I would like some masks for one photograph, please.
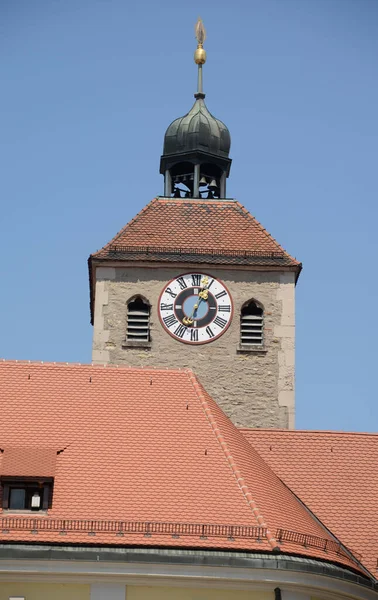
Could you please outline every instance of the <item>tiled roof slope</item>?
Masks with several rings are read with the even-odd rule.
[[[264,430],[241,429],[244,436],[259,453],[266,462],[283,481],[329,529],[353,551],[361,555],[362,563],[376,576],[378,553],[378,521],[377,517],[378,497],[378,434],[313,431]]]
[[[169,251],[178,250],[183,255],[196,255],[199,260],[204,256],[213,255],[221,261],[223,255],[223,262],[246,262],[261,261],[265,264],[290,266],[300,270],[300,263],[289,255],[249,212],[236,200],[207,200],[155,198],[110,241],[105,247],[92,255],[93,258],[103,259],[112,258],[121,258],[124,253],[129,261],[133,257],[139,259],[143,249],[149,259],[158,258],[162,260],[177,260],[177,256],[169,258]]]
[[[57,456],[57,450],[38,447],[25,448],[21,447],[6,447],[3,451],[1,475],[11,477],[34,477],[49,478],[54,476]],[[20,440],[16,443],[20,444]]]
[[[53,504],[47,516],[37,515],[21,529],[9,521],[9,514],[1,514],[0,540],[76,543],[152,545],[227,548],[263,551],[280,551],[329,560],[359,570],[359,565],[335,540],[280,480],[204,390],[191,371],[141,369],[109,366],[4,362],[0,366],[0,385],[2,392],[0,419],[0,448],[19,446],[49,448],[58,451],[54,483]],[[294,536],[280,545],[277,530],[308,535],[308,545]],[[0,454],[0,476],[4,455]]]

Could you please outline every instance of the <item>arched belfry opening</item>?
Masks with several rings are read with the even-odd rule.
[[[206,35],[202,21],[199,19],[196,25],[196,36],[198,45],[194,55],[195,62],[198,66],[198,82],[194,105],[185,116],[174,120],[169,126],[165,134],[163,152],[160,163],[160,173],[164,175],[164,193],[165,197],[186,198],[226,198],[226,180],[229,175],[231,163],[229,156],[231,141],[229,130],[223,122],[213,116],[207,108],[203,91],[202,74],[202,67],[206,60],[206,53],[203,47]]]

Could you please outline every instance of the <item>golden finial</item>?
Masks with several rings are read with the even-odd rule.
[[[194,60],[197,65],[203,65],[206,61],[206,52],[203,48],[203,44],[206,38],[206,31],[201,18],[199,17],[195,26],[195,35],[198,43],[197,48],[194,54]]]

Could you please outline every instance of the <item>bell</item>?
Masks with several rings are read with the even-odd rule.
[[[191,196],[191,192],[189,189],[185,194],[185,198],[190,198]]]
[[[181,198],[181,193],[179,188],[175,188],[174,197],[175,198]]]
[[[200,179],[199,184],[199,186],[202,187],[207,185],[207,182],[205,177],[204,176]]]
[[[214,199],[214,196],[211,190],[209,190],[207,197],[207,199]]]
[[[209,189],[214,190],[218,188],[218,187],[217,183],[215,179],[213,179],[209,185]]]

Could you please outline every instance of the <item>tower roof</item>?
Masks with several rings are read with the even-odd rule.
[[[300,270],[300,263],[286,252],[279,244],[246,208],[236,200],[219,200],[179,199],[158,197],[154,199],[147,205],[107,244],[100,250],[92,254],[91,258],[105,259],[110,258],[114,260],[114,252],[120,259],[123,252],[141,254],[147,252],[150,260],[177,261],[185,260],[185,254],[191,261],[195,255],[199,262],[208,262],[210,255],[214,258],[210,261],[220,264],[258,264],[274,266],[290,266]]]
[[[179,154],[196,151],[207,152],[213,155],[228,158],[231,142],[229,130],[223,122],[215,118],[208,110],[204,100],[206,94],[196,93],[196,100],[190,111],[183,117],[176,119],[170,124],[165,133],[163,155],[170,155]]]

